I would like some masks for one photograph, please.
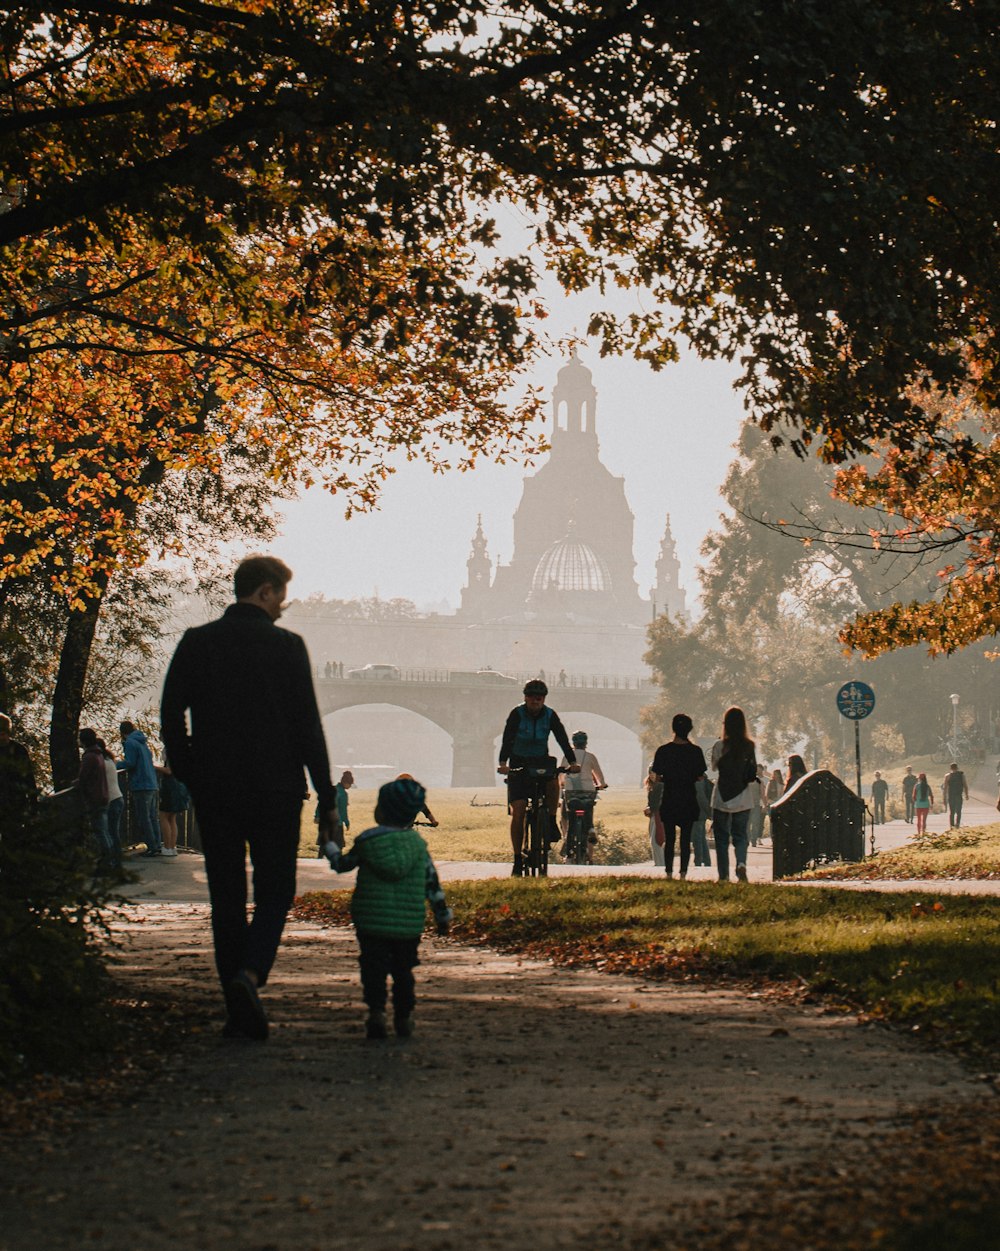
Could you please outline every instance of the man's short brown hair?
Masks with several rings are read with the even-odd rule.
[[[266,555],[252,555],[242,560],[235,570],[234,585],[235,595],[238,600],[247,598],[263,586],[281,587],[286,586],[293,576],[291,570],[278,558]]]

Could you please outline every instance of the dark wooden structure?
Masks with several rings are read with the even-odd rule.
[[[838,861],[859,861],[864,858],[865,802],[839,778],[828,770],[817,770],[802,777],[792,789],[770,807],[773,859],[772,878],[777,880],[821,864]]]

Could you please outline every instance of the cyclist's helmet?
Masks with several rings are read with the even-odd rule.
[[[573,733],[571,741],[574,747],[585,748],[588,742],[588,736],[586,732],[578,731]]]
[[[535,695],[538,696],[547,696],[548,692],[548,688],[544,681],[540,679],[533,679],[526,683],[523,689],[523,696]]]

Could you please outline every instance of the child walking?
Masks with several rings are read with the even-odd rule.
[[[412,970],[419,964],[418,949],[425,922],[425,900],[431,904],[439,934],[447,934],[452,916],[424,839],[411,826],[425,805],[426,789],[410,777],[384,784],[380,789],[374,814],[376,825],[360,834],[346,854],[331,842],[324,849],[335,872],[359,871],[350,907],[360,948],[359,959],[363,996],[369,1011],[365,1035],[370,1039],[386,1039],[387,976],[391,976],[394,1032],[402,1038],[412,1035],[416,988]]]

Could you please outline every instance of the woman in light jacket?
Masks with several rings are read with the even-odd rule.
[[[722,738],[714,744],[711,755],[712,768],[718,772],[712,799],[713,825],[719,881],[729,881],[729,844],[733,847],[736,877],[741,882],[747,882],[748,825],[753,801],[750,784],[756,784],[757,766],[754,743],[748,736],[745,714],[741,708],[733,706],[724,714]]]

